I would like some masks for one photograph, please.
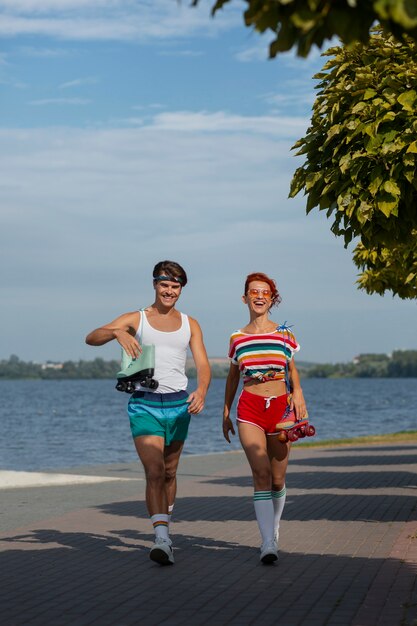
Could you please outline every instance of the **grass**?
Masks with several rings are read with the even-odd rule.
[[[398,443],[417,443],[417,430],[410,431],[402,431],[395,433],[380,435],[372,435],[342,439],[332,439],[320,441],[311,441],[303,443],[303,447],[323,447],[330,446],[359,445],[366,445],[375,444],[375,445],[387,443],[387,444]]]

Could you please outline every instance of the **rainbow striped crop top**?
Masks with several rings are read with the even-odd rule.
[[[299,351],[300,347],[288,326],[282,325],[272,332],[265,334],[247,334],[239,330],[232,333],[230,340],[229,357],[232,363],[238,365],[243,377],[244,383],[254,379],[264,382],[271,380],[285,380],[285,363],[291,361],[295,353]]]

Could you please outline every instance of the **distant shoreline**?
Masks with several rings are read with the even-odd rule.
[[[311,363],[297,360],[297,368],[302,378],[329,378],[333,379],[360,378],[417,378],[417,350],[396,350],[391,355],[383,354],[361,354],[352,361],[347,363],[327,364]],[[22,361],[17,355],[11,355],[8,360],[0,360],[0,380],[42,379],[49,380],[67,380],[116,379],[116,374],[120,369],[120,361],[97,358],[93,360],[65,361],[61,362],[47,361],[43,363],[29,362]],[[227,378],[230,366],[229,359],[222,357],[209,357],[213,378]],[[196,369],[192,360],[187,358],[186,373],[189,378],[196,378]]]

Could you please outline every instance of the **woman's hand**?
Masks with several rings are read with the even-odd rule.
[[[224,417],[223,420],[223,433],[224,437],[228,443],[231,443],[229,433],[231,432],[234,436],[235,434],[235,430],[232,421],[229,417]]]
[[[303,394],[301,387],[292,390],[292,398],[291,402],[290,409],[295,411],[295,413],[297,420],[305,419],[308,415],[306,406]]]

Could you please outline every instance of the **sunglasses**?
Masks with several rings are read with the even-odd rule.
[[[271,291],[267,289],[258,289],[252,288],[248,290],[248,292],[249,296],[253,298],[260,296],[262,296],[266,298],[270,298],[271,296]]]

